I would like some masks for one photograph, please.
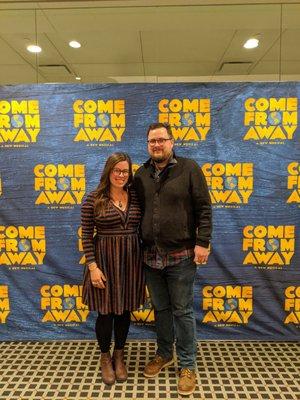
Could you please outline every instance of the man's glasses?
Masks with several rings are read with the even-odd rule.
[[[123,174],[123,176],[128,176],[129,174],[129,170],[125,169],[123,170],[116,168],[112,170],[113,174],[116,176],[121,176],[119,175]]]
[[[152,139],[148,140],[147,141],[150,146],[154,146],[157,142],[158,145],[162,145],[166,143],[166,141],[171,140],[173,139],[170,138],[160,138],[156,139]]]

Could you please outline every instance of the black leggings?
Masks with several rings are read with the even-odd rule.
[[[112,314],[108,314],[104,315],[99,313],[97,318],[95,327],[96,335],[100,348],[101,352],[105,353],[109,351],[110,349],[113,327],[114,329],[115,349],[119,350],[124,348],[126,341],[129,329],[130,321],[130,311],[125,311],[120,315]]]

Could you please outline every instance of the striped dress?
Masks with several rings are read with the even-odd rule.
[[[129,190],[127,211],[123,212],[119,209],[110,201],[103,217],[94,215],[95,192],[91,192],[86,198],[81,209],[82,243],[86,259],[86,265],[84,273],[83,290],[83,303],[87,305],[91,311],[98,311],[102,314],[114,313],[119,315],[126,311],[133,311],[139,308],[144,302],[145,291],[143,270],[142,267],[142,257],[139,238],[137,233],[141,216],[141,212],[135,191]],[[96,262],[106,277],[105,289],[96,288],[91,284],[90,273],[86,266],[92,262]],[[94,236],[94,231],[96,227],[96,236]]]

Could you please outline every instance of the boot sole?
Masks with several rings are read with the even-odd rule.
[[[114,385],[116,381],[110,383],[106,382],[102,379],[102,381],[105,385],[110,386]]]
[[[126,382],[128,378],[124,379],[116,379],[116,382],[121,383]]]
[[[163,367],[156,373],[151,375],[149,374],[145,374],[147,373],[143,372],[143,375],[148,378],[151,378],[156,376],[165,368],[173,364],[174,363],[174,359],[171,360],[167,363],[163,365]]]
[[[194,389],[190,391],[189,392],[177,390],[177,393],[183,396],[188,396],[194,393],[195,391],[195,389]]]

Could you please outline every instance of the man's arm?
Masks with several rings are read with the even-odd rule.
[[[212,212],[211,201],[205,177],[201,169],[194,160],[191,172],[191,189],[194,213],[196,221],[195,220],[196,230],[195,262],[201,263],[206,262],[209,254],[209,248],[212,232]]]

